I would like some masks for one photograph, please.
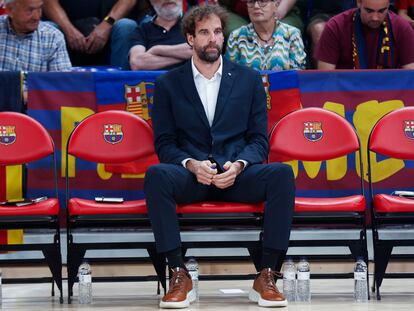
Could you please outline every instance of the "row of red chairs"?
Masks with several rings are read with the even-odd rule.
[[[414,200],[383,194],[373,195],[371,176],[373,167],[369,164],[367,169],[372,200],[371,219],[366,206],[362,173],[358,182],[361,190],[359,194],[344,197],[328,198],[296,198],[294,226],[330,229],[359,229],[359,234],[356,238],[308,240],[292,240],[289,246],[348,246],[353,257],[362,256],[368,261],[367,240],[367,223],[370,218],[373,232],[375,269],[374,276],[374,287],[380,299],[379,289],[394,245],[414,245],[412,238],[403,241],[381,239],[378,230],[386,226],[404,223],[413,223]],[[161,284],[165,288],[165,258],[156,252],[154,242],[143,241],[123,242],[86,242],[75,238],[76,231],[88,228],[150,228],[144,200],[133,200],[120,203],[104,203],[89,199],[71,197],[71,183],[66,166],[66,194],[68,298],[70,303],[78,268],[87,250],[100,249],[147,249]],[[270,136],[270,162],[284,160],[320,161],[332,159],[356,152],[361,160],[361,147],[355,130],[344,118],[332,112],[318,108],[306,108],[290,113],[275,125]],[[93,162],[117,165],[123,163],[154,158],[153,137],[152,129],[145,121],[134,115],[123,111],[108,111],[95,114],[83,120],[73,131],[68,141],[66,155]],[[56,159],[54,158],[56,197],[22,206],[7,204],[0,205],[0,225],[2,229],[53,229],[53,240],[46,243],[14,245],[1,245],[0,250],[41,250],[60,291],[60,299],[63,303],[62,284],[62,264],[59,217],[59,204],[57,198],[57,182]],[[8,112],[0,112],[0,165],[12,165],[28,163],[50,155],[54,155],[54,145],[50,136],[39,122],[23,114]],[[229,202],[201,202],[177,207],[182,229],[195,230],[217,229],[222,230],[260,230],[263,219],[264,205]],[[414,142],[411,127],[407,127],[408,121],[414,122],[414,108],[410,107],[394,111],[383,117],[373,128],[369,139],[368,152],[373,151],[383,155],[403,159],[414,159]],[[255,241],[241,238],[234,241],[182,241],[185,252],[189,248],[244,247],[248,249],[255,265],[260,263],[260,234]],[[360,172],[364,171],[360,163]]]

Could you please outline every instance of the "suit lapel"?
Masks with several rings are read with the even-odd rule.
[[[213,122],[212,127],[220,117],[222,113],[232,89],[235,77],[235,68],[231,62],[226,60],[223,57],[223,65],[222,76],[218,95],[217,100],[215,113]]]
[[[181,83],[184,93],[188,100],[189,100],[200,117],[204,125],[208,128],[210,127],[203,105],[199,96],[195,85],[193,76],[192,72],[191,61],[188,61],[181,69],[182,80]]]

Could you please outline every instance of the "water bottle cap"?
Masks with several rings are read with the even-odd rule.
[[[291,256],[286,256],[285,259],[286,262],[291,262],[292,261],[293,263],[293,257]]]
[[[302,261],[307,261],[307,258],[305,256],[301,256],[299,260]]]

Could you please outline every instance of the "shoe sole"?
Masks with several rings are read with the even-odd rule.
[[[254,302],[258,303],[259,306],[264,307],[285,307],[289,304],[288,303],[286,299],[281,301],[275,301],[267,300],[263,299],[259,293],[253,289],[251,289],[249,293],[249,300]]]
[[[178,302],[166,302],[161,300],[159,306],[159,307],[165,309],[179,309],[186,308],[190,306],[190,303],[194,302],[196,299],[195,291],[193,290],[191,290],[191,291],[187,293],[187,296],[185,300]]]

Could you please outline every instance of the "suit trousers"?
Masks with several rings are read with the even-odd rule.
[[[162,163],[150,167],[146,173],[144,187],[148,211],[156,243],[157,251],[162,253],[181,247],[180,230],[176,210],[176,203],[183,204],[205,201],[223,201],[253,203],[266,202],[264,214],[263,233],[263,247],[287,251],[294,208],[295,187],[293,171],[290,166],[279,163],[248,165],[237,177],[234,185],[225,189],[219,189],[214,186],[209,186],[198,183],[195,175],[180,165]]]

